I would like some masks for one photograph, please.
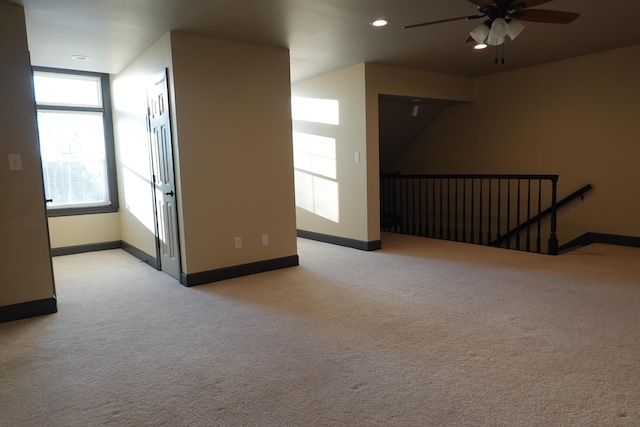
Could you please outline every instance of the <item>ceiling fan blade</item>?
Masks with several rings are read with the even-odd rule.
[[[470,16],[466,16],[446,19],[428,22],[416,24],[408,25],[403,27],[404,29],[408,29],[418,27],[425,26],[442,23],[455,21],[460,20],[468,20],[480,18],[484,17],[486,15],[474,15]]]
[[[546,3],[553,1],[554,0],[507,0],[507,4],[510,3],[514,6],[521,4],[523,5],[517,7],[519,9],[533,7]],[[471,3],[479,7],[497,6],[498,0],[467,0]]]
[[[554,1],[552,0],[524,0],[520,1],[516,0],[512,3],[516,4],[521,3],[525,4],[521,7],[523,9],[537,6]]]
[[[518,10],[508,16],[523,21],[546,23],[567,24],[578,18],[581,14],[553,10],[535,9]]]
[[[486,6],[490,6],[495,4],[495,0],[470,0],[468,1],[477,6],[483,7]],[[548,0],[550,1],[552,0]]]

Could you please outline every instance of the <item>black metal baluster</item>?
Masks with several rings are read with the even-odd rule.
[[[402,211],[403,219],[402,224],[403,222],[402,233],[404,234],[408,234],[409,228],[408,202],[409,193],[408,186],[408,181],[407,177],[402,179],[403,187],[403,204]]]
[[[443,207],[443,179],[441,178],[439,179],[440,185],[440,234],[439,238],[442,239],[444,238],[444,228]]]
[[[540,216],[541,212],[541,205],[542,183],[542,179],[539,179],[539,184],[538,205],[538,210],[537,231],[537,248],[536,252],[541,254],[541,223],[542,217]]]
[[[405,205],[406,225],[405,234],[411,234],[411,221],[410,208],[411,198],[410,183],[410,179],[406,178],[405,181]]]
[[[526,244],[526,251],[529,252],[531,251],[530,244],[531,239],[530,236],[531,211],[531,179],[528,179],[527,202],[527,221]]]
[[[413,194],[413,188],[412,190],[413,179],[406,179],[407,189],[407,204],[406,208],[407,214],[407,234],[413,234],[413,217],[412,212],[413,198],[412,200]]]
[[[405,205],[406,203],[404,199],[404,190],[406,179],[400,177],[400,233],[404,233],[404,229],[406,226],[405,216],[408,214],[406,214]]]
[[[416,225],[415,232],[416,235],[420,235],[420,205],[421,201],[420,186],[420,179],[414,179],[414,185],[416,193],[415,194],[416,205],[414,206],[415,222]]]
[[[422,188],[422,178],[418,178],[418,198],[419,202],[418,209],[418,228],[419,226],[418,234],[423,237],[423,227],[422,206],[423,193]]]
[[[402,180],[403,179],[399,178],[394,180],[394,191],[396,195],[394,204],[397,211],[395,215],[394,214],[395,230],[398,234],[401,232],[402,220]]]
[[[479,220],[478,218],[479,229],[478,233],[479,239],[478,244],[482,245],[483,243],[483,190],[483,186],[484,186],[482,177],[479,181],[480,183],[479,206]]]
[[[417,178],[413,178],[413,210],[412,208],[413,216],[413,220],[414,226],[413,235],[419,235],[419,220],[420,222],[419,213],[419,196],[420,198],[419,189],[419,181]]]
[[[499,243],[500,235],[500,226],[501,204],[501,180],[499,177],[498,182],[498,196],[497,217],[497,223],[496,238],[497,246],[500,246],[500,241]]]
[[[462,241],[466,243],[466,226],[467,222],[466,215],[466,178],[462,178],[463,188],[463,198],[462,219]]]
[[[429,237],[429,197],[430,193],[429,188],[429,181],[428,177],[424,177],[424,188],[425,186],[424,192],[425,200],[424,223],[424,235],[425,237]]]
[[[470,222],[470,243],[475,244],[475,180],[471,177],[471,199]]]
[[[391,216],[392,219],[395,214],[395,207],[392,211],[392,205],[394,202],[395,193],[393,192],[392,191],[392,187],[389,185],[393,182],[390,178],[386,178],[387,185],[386,193],[387,191],[387,207],[386,212],[387,210],[387,215]],[[387,231],[393,231],[390,227],[393,223],[391,222],[386,223],[388,224]]]
[[[549,241],[548,253],[551,255],[557,255],[558,253],[557,227],[557,177],[552,178],[552,195],[551,218],[551,231]]]
[[[521,200],[521,181],[519,178],[517,181],[518,188],[517,193],[517,202],[516,225],[516,250],[520,250],[520,226],[519,228],[520,220],[520,216],[521,206],[520,208]]]
[[[458,215],[458,203],[459,199],[458,188],[458,178],[455,178],[455,203],[454,230],[454,240],[458,242],[458,222],[459,224]]]
[[[450,182],[450,178],[447,178],[447,240],[451,240],[451,204],[450,197],[451,199]]]
[[[411,234],[415,236],[416,234],[416,180],[415,178],[411,178],[411,208],[410,212],[411,216]]]
[[[492,220],[491,216],[492,212],[492,181],[493,180],[489,179],[489,185],[488,206],[488,219],[487,221],[488,225],[488,229],[487,244],[490,245],[492,240],[491,239],[491,228]]]
[[[506,228],[506,248],[510,250],[510,242],[511,238],[510,233],[511,228],[510,227],[511,202],[511,179],[507,179],[507,205]]]
[[[436,185],[435,183],[436,179],[432,177],[432,237],[435,238],[437,237],[436,230]]]

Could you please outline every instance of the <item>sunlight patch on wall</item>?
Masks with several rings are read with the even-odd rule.
[[[294,129],[297,125],[299,130],[294,130],[293,137],[295,192],[296,206],[333,222],[339,223],[340,217],[339,194],[339,184],[337,180],[337,142],[335,138],[321,135],[323,127],[314,125],[313,133],[299,131],[304,123],[315,123],[323,125],[339,125],[339,100],[298,97],[292,97],[292,117],[294,121]]]
[[[296,205],[301,208],[334,222],[339,223],[339,190],[337,182],[317,176],[299,170],[295,170],[295,191]]]
[[[336,155],[336,142],[335,138],[326,137],[299,132],[293,132],[295,181],[296,206],[335,222],[339,222],[339,197],[338,184],[335,180],[337,176]]]
[[[124,207],[129,213],[135,217],[138,222],[155,236],[155,228],[153,214],[153,206],[151,202],[150,191],[150,182],[148,178],[138,174],[135,170],[123,165],[121,178],[123,183],[123,191],[125,204]]]
[[[336,162],[336,142],[335,138],[326,137],[293,131],[294,157],[294,168],[302,170],[334,179],[337,179]]]
[[[136,116],[145,115],[147,110],[146,95],[146,88],[148,84],[148,79],[144,78],[128,78],[119,80],[113,81],[112,105],[114,109],[120,112]]]
[[[291,102],[292,104],[292,116],[293,120],[297,120],[316,123],[321,123],[333,125],[339,125],[339,101],[331,99],[324,99],[300,97],[293,97]]]

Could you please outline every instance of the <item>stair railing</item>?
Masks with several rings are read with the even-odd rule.
[[[489,245],[498,246],[502,243],[501,242],[508,239],[515,234],[522,230],[529,225],[530,222],[536,223],[541,219],[551,214],[552,210],[551,206],[540,213],[515,227],[515,228],[500,236]],[[584,200],[584,194],[593,188],[591,184],[587,184],[578,190],[564,198],[556,203],[556,211],[579,197]]]
[[[557,189],[558,175],[407,175],[393,174],[381,176],[381,231],[400,233],[484,245],[489,245],[554,255],[558,254],[557,225]],[[544,212],[541,206],[550,206]]]

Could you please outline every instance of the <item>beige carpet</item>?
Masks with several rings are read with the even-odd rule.
[[[0,425],[5,426],[621,426],[640,426],[640,249],[597,244],[556,257],[384,233],[382,251],[366,252],[299,239],[301,266],[187,289],[120,250],[54,258],[60,313],[0,325]]]

